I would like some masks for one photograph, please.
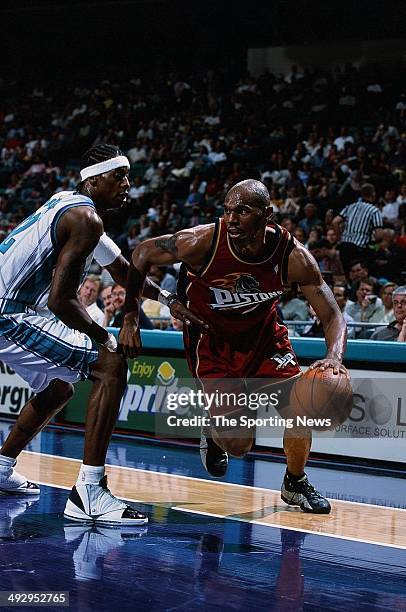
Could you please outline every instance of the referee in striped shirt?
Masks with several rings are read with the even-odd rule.
[[[341,233],[340,252],[340,257],[346,276],[348,276],[352,260],[359,259],[368,262],[368,246],[371,241],[373,232],[375,236],[375,241],[384,238],[383,219],[380,211],[375,205],[376,193],[373,185],[367,183],[362,186],[360,199],[355,203],[345,206],[343,210],[333,219],[333,225],[339,236]]]

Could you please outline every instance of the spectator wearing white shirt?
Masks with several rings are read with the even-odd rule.
[[[80,301],[85,308],[90,317],[99,325],[103,325],[104,317],[104,313],[97,305],[96,301],[99,293],[100,285],[100,277],[93,275],[88,275],[85,279],[78,291],[78,296]]]
[[[136,176],[134,182],[134,183],[131,187],[128,193],[128,196],[130,200],[136,200],[136,201],[140,200],[144,197],[147,190],[146,186],[143,184],[142,177],[140,176]]]
[[[348,135],[348,131],[347,127],[341,127],[340,134],[341,135],[334,140],[334,145],[336,145],[338,151],[343,151],[347,142],[354,143],[354,140],[352,136]]]
[[[399,218],[399,213],[400,203],[396,199],[396,191],[393,189],[386,190],[383,202],[384,205],[381,212],[384,219],[386,219],[391,223],[395,223]]]

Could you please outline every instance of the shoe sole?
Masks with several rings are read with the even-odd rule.
[[[24,490],[20,489],[8,490],[0,489],[0,494],[2,495],[23,496],[39,495],[40,493],[40,489],[26,489]]]
[[[323,514],[328,514],[331,512],[331,508],[327,508],[319,510],[314,510],[304,507],[303,506],[289,500],[281,494],[281,498],[286,504],[290,506],[299,507],[304,513]]]
[[[136,520],[138,519],[125,519],[121,521],[113,520],[115,521],[110,521],[98,519],[94,519],[90,517],[77,515],[78,516],[67,514],[65,511],[63,515],[66,519],[84,524],[112,526],[142,526],[148,524],[148,518],[142,519]]]

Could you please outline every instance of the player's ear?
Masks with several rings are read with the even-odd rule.
[[[273,210],[274,209],[270,206],[264,209],[264,215],[267,221],[267,223],[270,223],[272,220],[274,215]]]
[[[93,176],[95,177],[90,177],[89,180],[90,183],[93,188],[95,188],[97,186],[98,178],[97,176]]]

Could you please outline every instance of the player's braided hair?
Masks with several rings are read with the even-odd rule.
[[[81,170],[86,167],[100,162],[105,161],[123,154],[117,146],[108,144],[98,144],[93,146],[85,152],[82,158],[80,166]]]
[[[80,169],[82,169],[94,164],[105,161],[118,156],[123,155],[122,151],[118,147],[114,145],[106,144],[98,144],[93,146],[84,153],[81,160]],[[76,191],[81,193],[85,181],[81,181],[77,186]]]

